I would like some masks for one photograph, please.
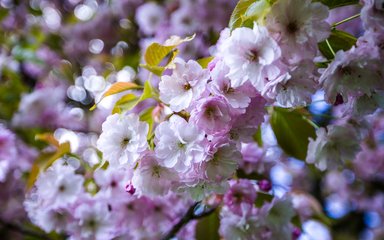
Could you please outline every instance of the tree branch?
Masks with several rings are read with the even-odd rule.
[[[203,218],[213,213],[216,209],[217,208],[212,208],[206,211],[205,211],[201,214],[196,215],[195,212],[196,207],[200,205],[202,203],[200,202],[196,202],[191,206],[185,214],[172,228],[162,239],[163,240],[168,240],[172,238],[188,223],[193,220]]]
[[[21,234],[27,236],[29,236],[44,240],[54,240],[45,234],[32,230],[26,228],[21,225],[14,223],[10,223],[0,219],[0,225],[1,225],[5,228]]]

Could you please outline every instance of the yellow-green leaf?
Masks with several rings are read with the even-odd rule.
[[[107,91],[103,94],[103,98],[108,96],[112,95],[129,90],[138,89],[142,89],[142,87],[134,83],[130,82],[116,82],[110,87],[108,91]]]
[[[155,74],[160,76],[165,69],[171,67],[174,59],[177,56],[178,52],[175,48],[181,44],[189,41],[194,40],[195,34],[185,38],[181,38],[177,36],[173,36],[166,40],[164,44],[157,43],[153,43],[145,50],[144,56],[145,64],[140,65]],[[164,66],[160,66],[161,62],[170,54],[170,55],[168,60]]]
[[[165,69],[165,67],[159,66],[153,66],[142,64],[140,64],[140,67],[142,67],[153,73],[158,76],[161,76]]]
[[[200,65],[202,68],[207,68],[208,64],[215,58],[212,56],[208,57],[207,57],[199,59],[197,61]]]
[[[65,143],[60,144],[56,150],[57,151],[46,153],[42,153],[35,161],[33,165],[27,181],[27,190],[30,190],[33,186],[39,174],[44,171],[50,166],[58,159],[62,157],[66,154],[70,153],[70,146],[69,142],[65,142]]]
[[[54,137],[52,133],[41,133],[43,134],[38,134],[35,136],[35,140],[37,140],[45,142],[56,147],[59,147],[60,144],[59,143],[55,137]]]
[[[146,81],[144,85],[144,88],[142,93],[140,97],[135,96],[137,95],[131,94],[127,94],[117,101],[112,112],[115,113],[119,113],[133,109],[138,103],[149,98],[153,98],[157,99],[158,98],[158,94],[152,87],[150,81]]]
[[[231,15],[229,23],[229,28],[232,30],[241,26],[242,22],[243,22],[242,17],[245,13],[251,4],[255,2],[255,0],[240,0],[237,4]]]
[[[259,22],[264,23],[264,20],[267,14],[270,12],[271,6],[267,0],[258,0],[250,5],[247,9],[242,18],[242,20],[243,22],[251,20],[251,21],[255,21]]]
[[[120,113],[124,111],[132,109],[137,103],[139,99],[139,97],[134,94],[128,94],[124,96],[116,102],[114,107],[112,111],[112,114],[116,113]]]
[[[148,137],[147,135],[148,139],[152,134],[153,125],[154,121],[153,118],[152,113],[154,109],[154,107],[150,107],[143,111],[140,115],[140,121],[147,122],[149,126]]]
[[[131,82],[116,82],[105,92],[99,101],[99,102],[106,97],[109,96],[126,91],[131,90],[133,90],[142,89],[143,87]],[[91,111],[95,109],[97,105],[97,103],[90,108]]]

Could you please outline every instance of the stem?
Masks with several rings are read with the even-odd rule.
[[[326,40],[325,40],[327,45],[331,52],[333,56],[334,57],[335,57],[335,53],[333,49],[328,40],[327,38]]]
[[[27,229],[24,227],[18,224],[5,222],[4,220],[0,219],[0,225],[1,225],[6,229],[12,230],[26,236],[34,237],[35,238],[45,240],[54,240],[48,236],[47,235],[33,230]]]
[[[360,17],[360,13],[359,13],[355,15],[354,15],[343,20],[335,23],[332,25],[332,28],[336,28],[335,27],[344,23],[352,20],[356,18]]]
[[[199,215],[195,215],[194,212],[195,208],[200,204],[200,202],[196,202],[191,206],[185,214],[172,228],[162,239],[163,240],[168,240],[174,237],[182,228],[184,226],[192,220],[194,220],[202,218],[207,216],[213,213],[216,209],[216,208],[209,209],[209,210],[204,212],[204,213]]]

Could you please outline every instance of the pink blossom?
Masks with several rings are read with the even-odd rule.
[[[223,97],[217,96],[208,96],[210,97],[203,98],[196,102],[194,107],[191,113],[190,122],[195,124],[204,131],[209,134],[218,134],[227,132],[231,127],[231,123],[232,117],[231,110],[228,104]]]
[[[205,86],[207,82],[209,77],[209,73],[207,70],[203,70],[199,64],[195,61],[191,60],[186,63],[182,59],[178,58],[175,61],[175,68],[171,76],[164,75],[161,81],[159,84],[160,98],[164,103],[169,104],[171,109],[176,112],[186,109],[189,107],[192,101],[198,99],[205,90]]]
[[[373,31],[383,33],[384,31],[383,20],[384,22],[384,10],[383,1],[381,0],[361,0],[364,5],[361,11],[361,20],[362,18],[364,28],[368,30],[368,29],[372,29]]]
[[[235,88],[240,86],[249,81],[258,91],[262,90],[265,84],[265,79],[273,79],[280,73],[279,69],[272,64],[279,58],[281,54],[280,48],[272,37],[271,38],[266,28],[255,23],[253,30],[245,27],[235,29],[232,33],[230,37],[223,41],[221,49],[223,52],[219,54],[222,56],[225,63],[229,68],[229,72],[227,75],[232,81],[231,86]]]
[[[254,184],[247,180],[239,180],[237,181],[231,181],[231,186],[224,196],[224,204],[234,213],[240,216],[245,215],[249,215],[256,199],[256,192]]]

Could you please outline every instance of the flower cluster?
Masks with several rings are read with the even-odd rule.
[[[249,240],[268,239],[306,240],[355,239],[369,240],[383,238],[384,122],[384,4],[383,0],[340,1],[292,0],[200,0],[146,1],[142,0],[80,1],[15,1],[0,0],[0,5],[6,9],[0,20],[0,46],[0,191],[1,201],[0,228],[7,238],[18,239],[18,234],[75,239],[209,239],[208,232],[215,234],[213,238]]]

